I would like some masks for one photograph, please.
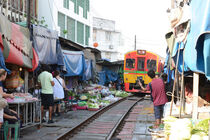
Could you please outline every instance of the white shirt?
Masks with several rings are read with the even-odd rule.
[[[64,97],[63,83],[63,79],[61,78],[58,79],[58,80],[55,78],[53,78],[53,80],[55,84],[53,87],[54,100],[55,99],[63,99]],[[59,79],[59,83],[58,81]]]

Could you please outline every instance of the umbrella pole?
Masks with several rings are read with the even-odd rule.
[[[177,58],[175,71],[175,75],[173,87],[172,96],[170,107],[170,117],[172,113],[172,108],[174,100],[174,94],[175,90],[176,80],[177,73],[178,69],[177,71],[179,57],[180,53],[180,43],[179,45]]]

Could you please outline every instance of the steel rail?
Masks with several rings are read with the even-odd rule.
[[[130,95],[130,96],[123,98],[117,101],[112,103],[109,105],[105,107],[104,107],[95,113],[85,120],[80,123],[76,126],[71,129],[67,132],[63,134],[62,134],[56,138],[58,139],[56,140],[65,140],[67,137],[67,139],[72,136],[73,133],[78,130],[87,123],[92,120],[97,116],[101,114],[107,110],[111,108],[117,104],[118,104],[123,101],[130,97],[132,97],[135,95]]]
[[[143,97],[139,99],[128,109],[128,110],[120,119],[118,122],[109,134],[106,139],[107,140],[111,140],[112,136],[113,136],[119,126],[123,121],[127,115],[136,104],[140,101],[144,99],[144,97]]]

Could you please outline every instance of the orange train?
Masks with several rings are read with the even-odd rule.
[[[137,81],[138,79],[142,81],[147,85],[150,81],[151,83],[151,78],[147,76],[147,71],[151,69],[155,70],[156,74],[160,74],[162,72],[163,68],[163,59],[158,55],[154,53],[144,50],[135,50],[137,51],[132,51],[125,54],[124,65],[124,77],[125,91],[133,93],[136,93],[141,92],[139,85],[138,86]]]

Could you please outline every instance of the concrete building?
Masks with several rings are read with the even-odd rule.
[[[109,59],[111,62],[121,60],[123,59],[123,55],[124,54],[120,53],[120,49],[122,49],[123,43],[121,36],[121,32],[115,30],[115,21],[105,19],[94,17],[93,18],[93,44],[96,43],[98,43],[98,45],[97,49],[101,51],[101,55],[103,59]]]
[[[49,29],[57,30],[59,33],[60,37],[62,37],[84,46],[89,46],[89,42],[92,35],[90,35],[91,33],[91,26],[92,20],[90,12],[90,0],[39,0],[38,5],[38,20],[40,21],[44,21]]]

